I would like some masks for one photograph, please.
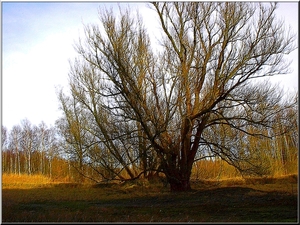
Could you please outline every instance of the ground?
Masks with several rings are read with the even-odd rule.
[[[11,188],[3,187],[2,192],[2,222],[298,222],[298,191],[297,178],[286,180],[267,180],[250,182],[244,181],[235,182],[197,181],[192,182],[192,191],[185,193],[171,193],[168,188],[160,184],[138,183],[92,185],[68,184],[56,184],[31,188]]]

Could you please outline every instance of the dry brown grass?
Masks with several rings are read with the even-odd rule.
[[[263,191],[271,191],[286,192],[294,195],[298,193],[298,174],[291,174],[287,175],[263,177],[247,177],[243,178],[243,177],[216,179],[206,179],[194,181],[192,183],[194,188],[197,189],[201,188],[204,189],[209,189],[217,187],[221,188],[234,187],[243,187],[252,188]]]
[[[24,174],[20,175],[10,174],[2,174],[2,188],[5,189],[14,188],[23,189],[45,187],[64,187],[68,188],[87,187],[93,186],[95,185],[88,182],[86,183],[67,182],[63,179],[53,181],[48,177],[40,175],[28,175]],[[290,174],[288,175],[273,176],[255,177],[244,177],[239,176],[231,177],[226,177],[211,179],[212,178],[204,179],[192,179],[192,183],[197,184],[201,183],[209,185],[223,187],[227,187],[243,185],[249,185],[280,184],[298,184],[298,174]],[[130,189],[137,186],[149,188],[147,187],[151,186],[154,188],[160,188],[166,185],[161,182],[161,179],[153,180],[149,181],[145,179],[139,179],[133,182],[127,182],[121,185],[125,189]],[[115,183],[109,183],[112,184],[117,184]]]
[[[53,183],[50,178],[40,175],[28,175],[24,174],[20,175],[12,174],[2,174],[2,188],[14,188],[25,189],[32,188],[41,187],[49,185]]]
[[[292,175],[279,177],[250,178],[244,179],[239,177],[235,178],[215,180],[211,179],[192,181],[193,191],[188,193],[170,193],[169,188],[158,182],[149,182],[145,180],[139,180],[122,184],[112,183],[105,183],[96,185],[86,184],[55,182],[40,176],[19,176],[3,175],[2,202],[2,216],[3,222],[240,222],[274,222],[278,221],[287,222],[297,222],[297,187],[298,177],[296,173]]]

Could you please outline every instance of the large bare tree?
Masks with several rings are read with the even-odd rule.
[[[122,149],[127,152],[130,148],[139,146],[145,150],[140,157],[150,149],[155,151],[145,157],[157,157],[162,171],[166,176],[172,191],[186,191],[191,189],[190,182],[191,170],[197,156],[218,156],[235,166],[242,172],[262,172],[247,153],[242,154],[236,144],[240,142],[235,134],[254,135],[264,137],[270,136],[261,132],[259,127],[272,126],[276,115],[292,105],[282,101],[282,93],[272,86],[256,82],[266,77],[288,73],[288,64],[283,57],[295,49],[294,37],[289,30],[285,30],[283,22],[275,19],[276,3],[218,2],[211,3],[187,2],[163,3],[151,3],[151,8],[155,11],[161,28],[159,35],[160,48],[154,48],[140,16],[128,10],[122,10],[115,16],[112,10],[102,10],[99,14],[101,24],[89,25],[85,27],[85,39],[76,45],[76,49],[80,56],[74,61],[70,74],[70,83],[71,95],[80,105],[80,111],[91,116],[90,131],[96,133],[108,149],[113,148],[115,153]],[[122,142],[126,136],[127,143]]]

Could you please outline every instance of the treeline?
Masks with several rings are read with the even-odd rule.
[[[130,173],[145,175],[149,176],[159,172],[158,164],[154,165],[157,159],[153,159],[153,155],[144,158],[138,154],[139,150],[128,149],[128,152],[123,152],[123,163],[132,171],[123,171],[118,161],[114,159],[113,155],[107,151],[102,150],[103,154],[102,156],[97,155],[95,146],[101,147],[101,144],[95,145],[90,149],[86,148],[85,152],[78,151],[78,146],[66,141],[62,134],[61,121],[58,120],[55,126],[47,126],[43,121],[38,125],[34,125],[27,119],[23,119],[19,125],[14,125],[10,131],[6,127],[2,126],[1,137],[2,159],[2,172],[13,174],[39,174],[47,176],[53,179],[64,179],[70,181],[82,181],[87,178],[98,182],[104,179],[118,179],[120,180],[130,178],[126,173]],[[241,131],[240,136],[235,133],[230,134],[229,130],[224,131],[221,127],[218,134],[214,133],[214,137],[224,141],[228,138],[236,142],[236,147],[244,149],[245,154],[253,154],[253,158],[260,161],[266,170],[261,174],[274,176],[297,173],[298,169],[298,134],[297,109],[295,108],[287,111],[285,116],[286,120],[282,120],[282,116],[278,117],[277,125],[259,132],[264,133],[272,132],[276,134],[272,139],[259,136],[250,136],[244,137]],[[200,153],[193,166],[192,175],[192,179],[210,179],[239,176],[238,171],[216,155],[205,155],[204,148]],[[143,172],[143,164],[147,163],[152,165],[152,171]],[[97,157],[103,157],[97,162]],[[135,160],[131,160],[135,156]],[[147,169],[151,169],[149,165]]]
[[[59,178],[72,176],[70,162],[64,157],[62,149],[63,145],[57,133],[56,127],[48,127],[43,121],[38,125],[34,125],[27,119],[23,119],[19,125],[14,125],[10,131],[6,127],[2,126],[1,135],[2,161],[2,173],[19,174],[26,174],[30,175],[39,174],[47,176],[51,178]]]

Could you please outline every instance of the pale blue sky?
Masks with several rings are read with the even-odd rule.
[[[19,124],[22,119],[27,118],[34,124],[38,125],[42,120],[48,125],[53,124],[60,115],[57,98],[55,91],[55,86],[63,86],[67,84],[67,80],[69,69],[69,59],[73,59],[75,55],[73,45],[82,34],[83,24],[98,22],[98,6],[117,5],[117,2],[88,2],[1,2],[2,12],[2,82],[1,86],[2,92],[1,100],[2,124],[9,129],[14,125]],[[277,11],[278,16],[283,19],[292,26],[294,32],[298,34],[298,2],[281,2]],[[298,90],[298,49],[289,56],[295,61],[292,65],[293,73],[284,77],[280,76],[273,79],[289,89]],[[149,26],[154,24],[153,16],[149,16],[145,2],[136,2],[135,6],[138,6],[142,15],[146,16],[145,21]],[[126,6],[127,2],[121,2]]]

